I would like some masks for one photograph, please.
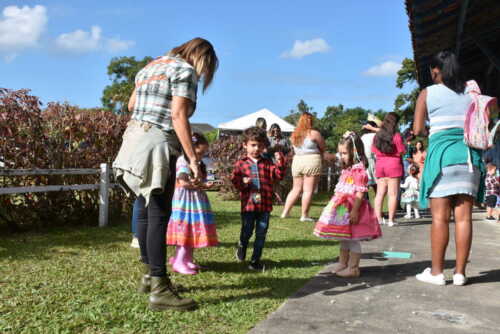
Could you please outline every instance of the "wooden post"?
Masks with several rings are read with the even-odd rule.
[[[332,180],[332,168],[329,166],[327,170],[327,192],[330,192]]]
[[[99,227],[104,227],[108,225],[109,205],[109,188],[110,184],[109,183],[110,169],[108,163],[102,163],[100,166],[100,177],[99,200]]]

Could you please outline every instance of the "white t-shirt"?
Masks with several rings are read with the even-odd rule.
[[[376,134],[374,133],[367,133],[363,135],[362,135],[360,139],[361,139],[363,143],[365,156],[368,158],[370,158],[372,154],[371,152],[371,148]]]

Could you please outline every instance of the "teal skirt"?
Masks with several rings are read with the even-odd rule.
[[[463,138],[464,132],[460,127],[441,131],[432,135],[429,140],[429,144],[420,186],[420,208],[428,208],[428,198],[432,198],[445,197],[458,194],[469,194],[481,202],[484,197],[484,185],[485,169],[481,157],[483,151],[470,148],[464,144]],[[471,187],[471,182],[478,187]]]

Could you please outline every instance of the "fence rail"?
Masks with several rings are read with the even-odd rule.
[[[0,169],[0,176],[18,176],[41,175],[100,175],[100,180],[99,184],[58,185],[37,186],[19,187],[8,187],[0,188],[0,195],[12,194],[50,192],[58,191],[87,190],[99,190],[99,227],[103,227],[108,225],[109,215],[109,189],[118,186],[110,183],[110,168],[108,164],[102,163],[99,169]]]

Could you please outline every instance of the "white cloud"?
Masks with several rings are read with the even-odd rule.
[[[25,6],[21,7],[13,6],[8,6],[3,9],[0,19],[0,50],[7,54],[6,59],[11,60],[16,57],[16,51],[37,46],[42,34],[46,28],[48,19],[47,15],[47,11],[44,6],[38,5],[33,7]]]
[[[117,39],[108,39],[106,45],[106,50],[110,52],[118,52],[126,50],[136,45],[134,41],[129,41]]]
[[[387,61],[380,64],[374,66],[365,71],[364,74],[368,76],[393,76],[397,74],[397,73],[401,68],[401,63],[400,63],[393,61]]]
[[[79,29],[73,32],[61,34],[57,38],[55,42],[57,47],[61,50],[72,53],[84,53],[102,50],[110,52],[118,52],[126,50],[135,45],[135,41],[128,41],[115,38],[106,38],[102,36],[102,29],[96,25],[91,27],[90,31],[86,31]]]
[[[93,51],[99,49],[101,39],[101,35],[102,29],[98,26],[92,26],[89,32],[79,29],[73,32],[68,33],[64,33],[58,36],[55,42],[57,47],[62,50],[78,53],[83,53]]]
[[[306,56],[316,53],[324,53],[328,52],[331,48],[325,40],[321,38],[317,38],[303,41],[297,40],[294,43],[293,47],[290,51],[286,51],[282,53],[281,58],[293,58],[300,59]]]

